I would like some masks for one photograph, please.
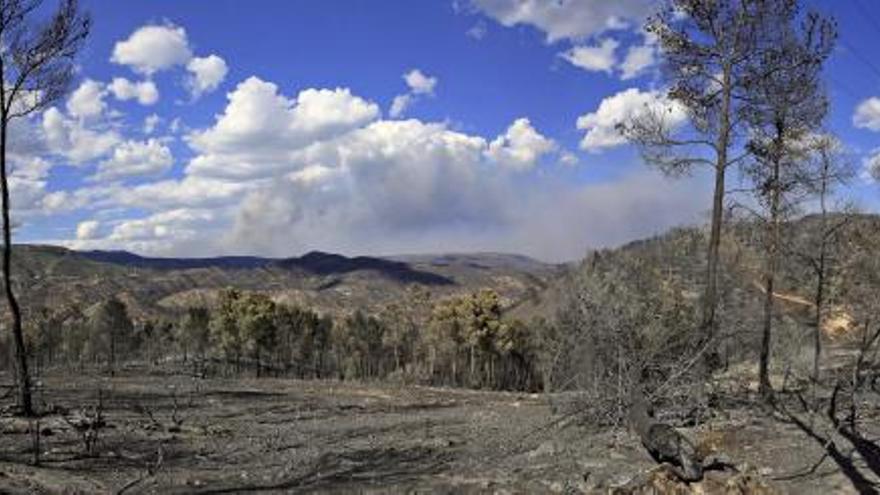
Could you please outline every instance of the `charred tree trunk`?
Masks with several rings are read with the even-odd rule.
[[[717,283],[724,204],[725,186],[725,176],[728,163],[728,154],[730,145],[731,115],[731,92],[730,88],[731,68],[727,65],[722,75],[723,95],[723,101],[720,119],[721,126],[716,147],[715,181],[710,236],[707,257],[706,285],[702,310],[702,326],[705,332],[706,341],[714,337],[715,329],[715,316],[717,305]]]
[[[777,269],[780,238],[781,192],[781,159],[778,155],[773,161],[772,174],[768,183],[770,198],[770,216],[769,220],[766,247],[765,295],[762,336],[759,363],[759,394],[764,400],[772,400],[772,388],[769,378],[769,364],[775,301],[775,281]],[[777,147],[781,150],[781,142]]]
[[[814,354],[812,378],[814,383],[818,383],[821,376],[820,366],[821,362],[822,346],[822,337],[824,321],[825,286],[826,252],[824,242],[820,254],[819,260],[817,284],[815,301],[814,330]]]
[[[822,225],[820,251],[816,267],[817,283],[815,297],[815,313],[814,322],[815,326],[814,341],[814,357],[812,378],[813,382],[817,384],[820,378],[820,370],[822,347],[822,336],[824,320],[825,289],[828,260],[828,245],[829,241],[828,216],[826,197],[828,193],[828,160],[823,157],[823,168],[819,194]]]
[[[18,404],[23,415],[30,416],[34,415],[31,392],[31,383],[27,360],[27,353],[23,335],[21,310],[12,287],[11,272],[11,253],[12,247],[11,234],[12,226],[10,216],[10,197],[8,179],[8,166],[6,157],[8,122],[7,116],[3,115],[0,119],[0,192],[2,192],[3,248],[2,260],[4,293],[12,316],[12,333],[14,344],[15,368],[18,385]],[[2,101],[0,106],[6,108],[6,102]]]

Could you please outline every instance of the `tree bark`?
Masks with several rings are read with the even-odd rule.
[[[814,384],[818,384],[820,377],[820,368],[822,348],[822,328],[824,321],[824,311],[827,255],[828,245],[828,227],[827,223],[828,215],[826,202],[828,171],[828,165],[826,161],[823,165],[823,171],[820,194],[820,203],[822,223],[822,236],[817,271],[817,282],[815,302],[815,320],[813,373],[812,377]]]
[[[110,349],[108,363],[109,371],[111,376],[115,376],[116,349],[116,322],[111,319],[110,336]]]
[[[769,362],[774,310],[774,295],[775,277],[777,269],[780,234],[781,168],[780,157],[774,157],[772,176],[770,180],[770,214],[767,247],[767,254],[765,280],[765,297],[763,327],[759,365],[759,395],[766,400],[772,399],[772,388],[769,378]],[[777,147],[781,147],[781,143],[777,143]]]
[[[826,256],[824,239],[819,262],[817,288],[815,302],[815,314],[814,353],[814,357],[812,378],[814,383],[818,383],[821,374],[820,369],[822,346],[822,333],[824,320],[825,278],[825,274]]]
[[[715,178],[715,190],[714,194],[710,236],[707,259],[706,288],[703,301],[702,326],[705,332],[704,337],[707,341],[714,337],[716,322],[715,322],[717,302],[717,280],[723,213],[724,190],[725,184],[725,168],[719,165],[716,169]]]
[[[12,316],[12,330],[15,354],[15,368],[18,384],[18,401],[22,414],[28,416],[34,416],[31,392],[31,384],[27,361],[26,347],[24,341],[22,327],[22,317],[20,308],[12,287],[11,274],[11,254],[12,244],[11,239],[10,200],[6,151],[7,145],[8,117],[5,112],[0,118],[0,193],[2,197],[3,238],[4,245],[2,259],[4,294]],[[5,107],[5,100],[0,105]]]
[[[706,284],[702,308],[701,326],[703,333],[704,342],[709,342],[715,337],[716,329],[716,321],[718,270],[724,208],[725,186],[725,177],[728,164],[730,143],[731,121],[730,116],[732,95],[731,86],[731,66],[727,63],[722,73],[723,95],[719,133],[715,148],[716,153],[715,180],[710,235],[707,256]],[[712,349],[706,355],[706,362],[709,369],[715,368],[719,360],[717,350]]]

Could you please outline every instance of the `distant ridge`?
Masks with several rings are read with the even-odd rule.
[[[298,258],[290,258],[278,261],[273,264],[286,269],[296,268],[317,275],[340,275],[360,271],[374,271],[396,281],[406,283],[418,283],[426,285],[453,285],[455,281],[447,277],[434,273],[415,269],[405,262],[381,258],[362,256],[351,258],[342,255],[314,251]]]
[[[80,251],[81,255],[92,261],[132,267],[160,270],[179,270],[212,268],[249,270],[275,267],[286,270],[298,270],[314,275],[326,276],[347,274],[362,271],[371,271],[395,281],[405,283],[417,283],[427,285],[451,285],[456,283],[450,278],[426,271],[415,269],[406,262],[374,257],[360,256],[352,258],[337,254],[313,251],[302,256],[282,259],[245,256],[229,256],[205,258],[180,258],[146,257],[126,251]]]
[[[439,267],[454,265],[463,265],[471,268],[484,270],[502,267],[530,270],[541,269],[551,266],[561,267],[568,263],[549,263],[540,261],[525,255],[496,252],[483,252],[457,253],[453,252],[441,254],[410,254],[390,256],[386,258],[392,260],[412,264],[421,264]]]
[[[177,270],[207,268],[242,269],[252,269],[264,267],[276,261],[276,259],[245,256],[229,256],[205,258],[179,258],[145,257],[126,251],[78,251],[79,254],[93,261],[121,265],[164,270]]]

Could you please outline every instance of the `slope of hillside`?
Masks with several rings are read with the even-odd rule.
[[[675,281],[678,286],[685,287],[687,297],[698,298],[702,293],[705,281],[706,247],[706,232],[700,228],[674,228],[667,232],[651,238],[634,241],[617,248],[598,250],[591,253],[581,263],[581,268],[573,266],[568,275],[554,278],[552,283],[514,309],[514,313],[521,318],[541,317],[553,318],[572,290],[573,277],[582,268],[600,258],[611,265],[638,264],[660,280]],[[795,319],[807,319],[813,317],[811,311],[815,277],[807,259],[817,255],[818,240],[822,233],[821,217],[808,214],[789,223],[784,227],[785,250],[781,260],[775,291],[782,310]],[[760,303],[763,294],[761,281],[764,268],[764,257],[762,241],[763,230],[753,222],[738,222],[727,225],[721,248],[722,265],[720,272],[723,302],[733,308],[743,308]],[[859,214],[855,215],[832,215],[827,219],[828,225],[843,225],[842,229],[858,230],[864,235],[880,238],[880,215]],[[829,258],[829,263],[840,262],[852,256],[853,244],[843,241]]]
[[[283,259],[252,257],[182,258],[148,258],[125,252],[76,252],[59,247],[22,245],[15,250],[16,278],[25,302],[37,301],[39,306],[57,307],[69,304],[88,306],[113,294],[125,300],[134,316],[157,316],[193,305],[210,304],[221,290],[228,287],[267,292],[278,300],[305,305],[323,312],[341,314],[360,308],[373,311],[400,297],[411,284],[423,286],[437,297],[489,287],[498,291],[511,315],[526,319],[537,317],[553,318],[571,290],[571,275],[577,273],[577,265],[548,264],[524,256],[498,253],[472,253],[409,255],[382,257],[351,257],[319,252]],[[698,298],[704,284],[705,233],[699,228],[675,228],[666,233],[616,248],[594,251],[583,262],[599,257],[613,264],[639,262],[661,280],[676,280],[691,297]],[[721,275],[729,297],[738,304],[759,300],[762,263],[760,229],[749,223],[730,224],[722,248],[723,267]],[[812,281],[809,269],[795,256],[784,256],[777,287],[780,294],[809,300]],[[821,228],[818,216],[806,216],[786,226],[792,240],[791,249],[810,250]],[[868,232],[880,232],[880,215],[853,215],[846,221]],[[808,313],[801,304],[797,312]]]
[[[126,252],[77,252],[58,247],[21,245],[15,249],[16,280],[25,301],[37,301],[40,306],[56,307],[73,304],[86,307],[112,295],[122,298],[136,317],[158,316],[193,305],[210,304],[221,290],[228,287],[267,292],[278,300],[306,305],[323,312],[344,313],[358,308],[374,310],[401,296],[410,284],[422,285],[438,297],[488,287],[496,289],[509,306],[547,286],[563,270],[560,266],[544,263],[517,255],[481,254],[381,258],[377,257],[348,257],[336,254],[313,252],[297,258],[276,259],[255,257],[181,258],[149,258]]]

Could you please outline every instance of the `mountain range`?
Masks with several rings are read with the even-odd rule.
[[[514,306],[540,293],[567,269],[565,265],[544,263],[524,256],[498,253],[482,253],[378,257],[362,256],[353,257],[315,251],[299,257],[273,258],[234,256],[207,258],[170,258],[148,257],[124,251],[77,251],[55,246],[37,245],[19,245],[14,248],[14,278],[25,306],[46,307],[75,304],[86,307],[115,295],[126,303],[132,316],[137,318],[158,317],[195,305],[210,305],[221,290],[229,287],[266,292],[278,301],[303,305],[319,311],[340,314],[358,309],[377,310],[385,304],[403,296],[408,287],[415,284],[425,287],[437,297],[487,288],[498,290],[506,306]]]
[[[17,245],[13,252],[14,280],[25,309],[54,308],[75,305],[86,308],[114,295],[125,302],[134,318],[154,318],[178,313],[189,306],[212,305],[220,291],[229,288],[266,292],[279,302],[300,305],[333,315],[347,314],[355,310],[378,311],[386,304],[404,297],[409,287],[416,285],[426,288],[436,298],[488,288],[498,291],[505,307],[516,317],[553,316],[573,290],[572,276],[578,272],[578,263],[552,264],[515,254],[487,253],[351,257],[316,251],[298,257],[278,258],[231,256],[208,258],[169,258],[147,257],[124,251],[78,251],[47,245]],[[661,280],[678,280],[692,297],[698,297],[703,288],[705,260],[705,232],[699,228],[677,228],[652,238],[634,241],[621,247],[596,251],[586,257],[600,256],[619,266],[636,263]],[[755,223],[739,222],[729,225],[722,245],[724,285],[750,301],[760,296],[760,283],[763,266],[762,229]],[[786,301],[809,298],[813,283],[809,270],[794,256],[784,256],[777,286]],[[818,216],[806,216],[787,225],[793,243],[810,250],[822,227]],[[880,215],[851,215],[847,222],[880,239]]]

